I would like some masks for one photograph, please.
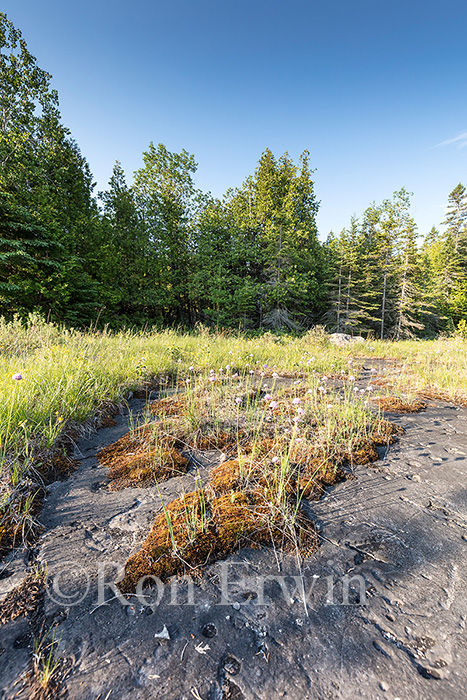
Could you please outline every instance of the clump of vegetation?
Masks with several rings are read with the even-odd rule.
[[[38,637],[34,637],[34,648],[32,660],[32,669],[28,678],[31,688],[31,696],[35,700],[50,700],[58,696],[60,685],[60,681],[64,673],[64,660],[59,651],[60,640],[56,636],[56,627],[51,631],[45,631]]]
[[[102,449],[98,454],[98,458],[101,463],[109,468],[108,478],[111,482],[111,489],[115,490],[129,486],[146,486],[160,482],[188,471],[189,463],[187,457],[182,454],[183,443],[170,431],[176,428],[175,423],[166,421],[142,426],[120,438],[117,442]]]
[[[426,403],[420,400],[404,401],[401,397],[395,396],[385,396],[383,397],[376,397],[371,400],[383,411],[399,413],[414,413],[422,411],[426,409]]]
[[[345,403],[331,388],[341,376],[351,394],[351,370],[358,377],[359,356],[392,358],[385,371],[371,381],[376,386],[380,378],[394,387],[390,392],[411,393],[421,399],[436,398],[467,403],[467,363],[466,342],[462,337],[425,342],[406,341],[395,343],[377,341],[347,348],[332,347],[325,337],[266,334],[263,338],[209,332],[201,327],[192,334],[170,331],[139,333],[82,332],[66,330],[32,315],[26,323],[0,321],[0,545],[2,552],[34,536],[44,483],[57,477],[57,468],[44,467],[52,455],[64,455],[64,439],[71,434],[75,438],[85,420],[99,426],[130,392],[142,387],[141,398],[149,394],[147,388],[185,387],[183,397],[179,392],[177,406],[167,399],[166,416],[161,404],[155,406],[153,415],[176,419],[183,427],[182,433],[171,432],[192,448],[221,450],[236,458],[239,444],[246,454],[249,446],[257,444],[260,424],[262,437],[274,436],[274,427],[287,419],[278,430],[293,430],[297,407],[291,404],[294,398],[301,398],[306,415],[298,424],[316,427],[306,447],[313,459],[325,459],[313,449],[320,443],[325,444],[334,466],[339,455],[355,455],[358,441],[368,436],[365,418],[369,413],[363,394],[345,419],[343,412]],[[151,475],[142,473],[140,483],[153,483]],[[278,408],[269,408],[268,393],[278,402]],[[64,474],[71,465],[63,463],[58,471]],[[334,380],[326,383],[318,379],[324,375]],[[186,446],[174,447],[185,454]]]
[[[294,383],[277,376],[272,395],[263,385],[256,388],[248,375],[240,379],[225,380],[218,385],[212,380],[209,391],[199,386],[152,403],[149,410],[153,415],[160,410],[164,417],[137,430],[134,434],[140,447],[152,430],[167,430],[167,420],[180,431],[190,429],[189,411],[205,409],[197,420],[208,438],[204,444],[197,436],[199,431],[184,434],[182,443],[193,449],[201,444],[224,451],[226,460],[211,471],[208,483],[164,506],[142,548],[127,562],[125,578],[119,583],[124,592],[132,591],[145,576],[156,576],[163,580],[182,572],[197,573],[207,564],[224,557],[243,545],[258,546],[269,545],[282,550],[304,554],[316,548],[318,541],[312,521],[308,519],[301,507],[302,498],[319,498],[325,486],[345,478],[344,464],[367,463],[378,458],[377,445],[391,443],[398,429],[371,411],[365,396],[352,390],[353,384],[346,376],[338,389],[327,388],[312,376],[307,383],[298,380]],[[130,434],[107,449],[123,464],[127,456],[123,451]],[[140,453],[131,442],[131,458]],[[160,471],[153,471],[156,479]]]
[[[192,575],[200,572],[205,565],[227,556],[243,544],[252,546],[271,545],[286,551],[312,552],[317,548],[318,540],[313,523],[300,511],[298,503],[289,497],[286,491],[280,489],[280,467],[276,471],[274,483],[267,484],[265,477],[257,478],[256,470],[235,462],[227,462],[215,470],[208,484],[182,496],[163,508],[163,513],[157,516],[151,531],[140,551],[133,555],[127,563],[124,578],[119,585],[123,592],[133,591],[144,576],[157,576],[163,581],[175,574],[188,571]]]

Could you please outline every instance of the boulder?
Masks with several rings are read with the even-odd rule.
[[[352,344],[361,343],[366,342],[362,336],[352,336],[348,334],[344,333],[334,333],[329,336],[329,341],[334,345],[341,347]]]

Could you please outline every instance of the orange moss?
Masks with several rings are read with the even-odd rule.
[[[384,397],[376,397],[371,400],[382,410],[386,412],[409,413],[413,413],[422,411],[426,409],[426,403],[419,400],[415,400],[411,402],[404,402],[400,397],[390,396]]]
[[[463,407],[467,406],[467,397],[464,393],[454,392],[450,394],[435,387],[426,387],[419,393],[420,399],[437,400],[443,401],[449,403],[455,403],[455,404]]]
[[[363,465],[377,461],[380,458],[374,443],[370,440],[364,439],[360,439],[355,441],[351,448],[348,452],[344,452],[343,455],[344,460],[349,463],[354,463],[359,465]]]
[[[286,506],[287,513],[278,508],[272,508],[268,496],[262,488],[257,487],[216,495],[214,488],[205,488],[202,499],[199,491],[187,494],[168,505],[163,513],[157,516],[151,531],[139,551],[128,560],[125,569],[125,576],[118,584],[123,593],[133,591],[144,576],[155,576],[164,581],[174,575],[187,571],[191,574],[201,570],[203,566],[227,556],[247,542],[250,546],[272,544],[286,551],[294,551],[297,545],[303,553],[314,551],[318,545],[318,539],[312,522],[301,513],[291,518],[292,506]]]
[[[47,481],[62,479],[65,479],[73,473],[79,466],[79,462],[62,452],[57,452],[46,455],[42,460],[38,459],[35,464],[35,468],[42,477]]]
[[[303,425],[303,431],[291,441],[292,432],[284,430],[293,424],[288,418],[278,430],[278,423],[269,419],[272,413],[286,417],[297,410],[290,400],[298,396],[303,400],[328,401],[327,397],[317,394],[309,395],[306,387],[293,386],[277,392],[278,408],[268,413],[261,425],[261,436],[249,434],[246,429],[220,422],[215,426],[206,420],[194,435],[185,435],[180,426],[188,408],[186,396],[176,395],[151,403],[151,412],[168,417],[162,425],[140,428],[100,454],[111,468],[110,475],[117,482],[127,479],[131,483],[144,483],[154,477],[156,462],[158,478],[167,478],[186,467],[179,460],[182,434],[184,443],[195,449],[219,449],[236,455],[211,471],[210,479],[202,491],[195,491],[173,501],[156,518],[149,534],[139,551],[127,561],[124,579],[118,584],[123,592],[132,592],[143,576],[156,576],[164,581],[176,574],[200,572],[205,565],[227,556],[245,544],[258,547],[272,544],[278,549],[289,552],[309,553],[316,549],[318,540],[313,523],[299,507],[300,498],[319,498],[325,487],[347,477],[341,467],[345,462],[366,463],[378,459],[376,445],[394,442],[394,436],[402,430],[382,419],[369,420],[368,435],[360,437],[351,422],[336,427],[336,440],[326,434],[326,443],[321,440],[321,419],[317,416],[314,424]],[[262,389],[253,389],[244,400],[243,405],[262,400]],[[154,431],[157,437],[157,450],[154,444]]]
[[[0,626],[19,617],[32,615],[36,609],[44,593],[45,585],[45,576],[29,573],[23,581],[6,595],[3,601],[0,605]]]
[[[210,484],[216,493],[221,494],[227,493],[233,490],[239,489],[241,485],[241,472],[238,460],[229,460],[214,468],[211,472]]]
[[[200,450],[217,449],[221,450],[232,449],[237,443],[237,432],[234,430],[221,430],[223,429],[217,431],[213,430],[211,432],[203,434],[197,433],[190,442],[190,446]]]
[[[149,410],[153,415],[160,416],[177,416],[182,415],[186,412],[187,406],[187,399],[186,395],[178,395],[166,397],[155,401],[148,406]]]
[[[322,496],[325,486],[332,485],[346,479],[346,474],[327,459],[319,458],[315,458],[307,462],[305,466],[298,464],[298,472],[296,486],[297,489],[305,498],[317,500]]]
[[[164,432],[165,423],[154,427],[145,426],[125,435],[113,444],[102,449],[97,455],[100,463],[109,468],[108,477],[111,482],[110,489],[117,490],[131,486],[143,486],[159,482],[187,472],[189,467],[189,460],[180,452],[181,442],[174,436],[169,435]]]

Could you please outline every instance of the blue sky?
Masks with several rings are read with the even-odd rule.
[[[20,30],[40,67],[49,71],[60,97],[62,117],[89,162],[99,190],[106,188],[115,160],[120,159],[130,182],[150,141],[164,143],[170,151],[188,150],[198,161],[197,186],[218,196],[253,173],[259,156],[267,146],[279,157],[286,149],[295,160],[305,148],[310,151],[317,196],[321,203],[318,221],[321,238],[348,225],[351,215],[359,216],[372,201],[380,202],[402,187],[414,193],[412,212],[422,235],[443,220],[448,194],[460,181],[467,186],[467,41],[467,2],[452,0],[446,3],[415,0],[308,0],[249,0],[152,0],[80,0],[79,4],[55,0],[2,0],[2,9]]]

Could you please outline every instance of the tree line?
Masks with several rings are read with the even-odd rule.
[[[319,242],[316,220],[319,205],[314,192],[313,171],[306,150],[295,164],[287,152],[277,159],[268,148],[261,156],[254,174],[219,199],[195,187],[196,161],[186,150],[173,154],[162,144],[150,143],[130,186],[119,161],[115,164],[107,190],[96,195],[89,166],[67,128],[61,122],[57,93],[50,86],[51,75],[38,67],[21,34],[2,12],[0,15],[0,314],[8,317],[36,312],[73,327],[105,322],[114,327],[151,325],[192,327],[199,321],[207,326],[298,331],[319,322],[336,331],[395,338],[434,334],[467,323],[467,192],[461,183],[451,192],[443,234],[433,228],[420,244],[410,210],[410,194],[403,189],[378,205],[372,204],[358,221],[355,217],[337,237],[331,233],[325,243]]]

